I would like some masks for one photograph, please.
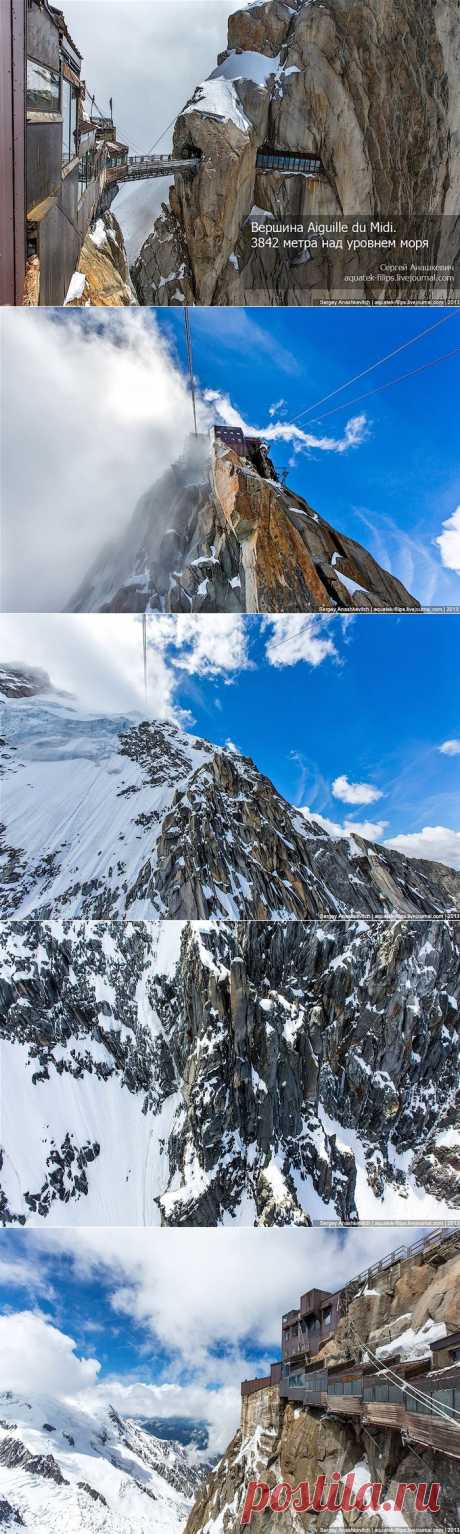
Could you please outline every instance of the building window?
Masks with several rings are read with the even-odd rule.
[[[62,159],[64,164],[69,163],[77,154],[77,128],[78,92],[64,76],[62,84],[63,143],[62,152]]]
[[[27,58],[27,111],[34,111],[46,113],[58,113],[60,105],[60,81],[58,73],[32,59]]]

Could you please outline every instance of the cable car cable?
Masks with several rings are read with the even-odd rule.
[[[194,433],[197,438],[198,435],[197,425],[196,404],[195,383],[193,369],[193,361],[192,340],[190,318],[189,308],[185,305],[184,312],[184,323],[187,358],[190,382],[192,398],[192,403],[194,423]]]
[[[367,375],[378,367],[391,360],[403,351],[453,318],[459,316],[453,311],[411,338],[388,354],[378,360],[318,401],[295,416],[291,424],[317,409],[321,405]]]
[[[365,394],[343,403],[329,411],[314,417],[311,424],[317,421],[320,422],[343,409],[349,410],[353,405],[364,401],[375,395],[388,389],[393,386],[416,376],[460,354],[460,346],[449,352],[418,367],[369,391]]]

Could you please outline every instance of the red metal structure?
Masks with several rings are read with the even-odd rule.
[[[0,304],[16,305],[22,303],[25,272],[25,189],[26,167],[25,117],[26,39],[26,0],[1,0],[0,9],[0,297]]]

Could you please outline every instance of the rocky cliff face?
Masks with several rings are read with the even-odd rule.
[[[206,437],[190,438],[179,461],[140,499],[124,536],[116,543],[104,548],[69,606],[69,611],[278,612],[346,610],[416,610],[420,606],[396,578],[385,572],[359,544],[331,526],[300,497],[278,482],[265,448],[258,446],[237,449],[216,438],[212,431],[210,444]]]
[[[427,1219],[447,1218],[460,1208],[460,1096],[458,1080],[460,969],[460,930],[455,920],[417,922],[195,923],[28,921],[3,925],[0,967],[0,1057],[3,1080],[3,1118],[0,1148],[0,1223],[217,1225],[230,1221],[260,1225],[308,1224],[317,1219],[405,1219],[413,1206]]]
[[[49,1534],[60,1528],[95,1534],[142,1534],[153,1522],[161,1534],[179,1534],[193,1498],[203,1478],[203,1469],[190,1464],[181,1444],[154,1437],[143,1431],[135,1421],[123,1418],[112,1408],[79,1406],[67,1394],[65,1400],[38,1394],[27,1400],[4,1388],[7,1382],[3,1377],[0,1399],[0,1526],[34,1529]]]
[[[103,306],[108,307],[137,305],[136,295],[131,279],[121,228],[113,214],[108,209],[99,216],[86,235],[79,258],[78,270],[86,278],[81,296],[71,301],[69,307]]]
[[[3,917],[22,915],[154,918],[275,918],[281,920],[320,915],[438,915],[460,909],[460,873],[441,864],[411,858],[358,836],[334,837],[286,801],[248,757],[185,733],[173,724],[85,714],[67,702],[49,702],[46,697],[10,699],[5,710],[7,739],[0,746],[4,767],[0,910]]]
[[[456,85],[460,60],[460,27],[457,0],[433,0],[428,6],[414,0],[262,0],[230,17],[227,49],[209,80],[200,85],[176,122],[173,150],[179,155],[202,155],[197,175],[176,175],[170,198],[140,254],[133,275],[141,303],[266,304],[320,302],[336,293],[378,303],[388,296],[408,302],[447,297],[449,283],[442,274],[434,286],[430,276],[418,283],[409,279],[392,287],[374,277],[382,262],[382,251],[372,256],[369,280],[355,280],[363,265],[347,255],[340,277],[337,256],[331,250],[306,253],[282,245],[268,251],[253,247],[250,212],[306,225],[316,217],[332,226],[341,215],[381,218],[399,214],[424,219],[427,233],[430,216],[445,216],[433,246],[434,260],[459,264],[457,216],[460,186],[460,117]],[[319,157],[321,176],[258,169],[256,152],[263,146]]]
[[[383,1482],[385,1497],[394,1501],[398,1482],[441,1481],[441,1521],[433,1520],[438,1527],[457,1522],[460,1491],[459,1461],[403,1441],[400,1433],[390,1429],[366,1431],[360,1422],[327,1416],[323,1412],[281,1403],[276,1389],[265,1388],[242,1402],[241,1426],[216,1470],[199,1493],[187,1523],[185,1534],[218,1531],[233,1534],[238,1530],[249,1480],[263,1480],[271,1488],[281,1481],[293,1487],[306,1479],[312,1489],[318,1476],[324,1475],[329,1484],[335,1470],[344,1478],[351,1470],[361,1468],[361,1479]],[[445,1324],[446,1333],[457,1329],[460,1318],[460,1258],[457,1252],[449,1256],[447,1248],[444,1257],[408,1261],[395,1265],[384,1278],[371,1281],[376,1285],[371,1295],[359,1294],[350,1306],[348,1324],[340,1323],[333,1343],[337,1363],[357,1356],[350,1347],[350,1329],[376,1346],[376,1329],[391,1330],[395,1339],[410,1327],[415,1335],[432,1319]],[[386,1514],[319,1512],[297,1514],[291,1510],[283,1513],[283,1527],[289,1531],[361,1528],[383,1529],[388,1524]],[[413,1498],[407,1497],[404,1506],[404,1527],[416,1530],[426,1527],[426,1516],[415,1512]],[[275,1530],[279,1525],[279,1515],[268,1510],[253,1516],[250,1528]],[[410,1347],[403,1356],[411,1357]]]

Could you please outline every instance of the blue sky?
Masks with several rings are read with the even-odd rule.
[[[352,400],[460,346],[460,316],[451,310],[386,308],[382,309],[350,309],[192,310],[194,366],[201,387],[226,393],[248,423],[263,428],[276,422],[291,422],[301,412],[448,314],[447,322],[300,421],[299,425],[315,434],[340,436],[349,417],[366,413],[366,433],[360,446],[346,453],[312,451],[298,455],[289,476],[289,483],[335,526],[360,541],[424,603],[437,605],[460,602],[460,575],[443,569],[435,539],[460,502],[457,402],[460,385],[460,356],[352,406]],[[156,318],[161,330],[173,339],[184,368],[183,316],[172,310],[158,310]],[[289,465],[293,452],[287,444],[276,443],[272,454],[277,468]],[[284,402],[271,418],[269,409],[280,401]]]
[[[0,1233],[0,1339],[9,1365],[2,1367],[2,1388],[83,1397],[90,1404],[109,1400],[127,1414],[196,1417],[209,1421],[212,1449],[222,1449],[238,1423],[240,1379],[263,1372],[279,1354],[281,1316],[312,1283],[326,1289],[339,1286],[400,1244],[415,1242],[424,1230],[417,1228],[365,1227],[351,1230],[179,1231],[105,1229],[39,1232],[17,1230]]]
[[[223,745],[229,737],[245,755],[250,755],[289,800],[340,820],[344,807],[331,791],[333,780],[344,774],[351,781],[372,784],[383,796],[372,805],[372,816],[389,820],[388,835],[440,823],[460,827],[460,757],[441,754],[439,745],[460,735],[457,680],[460,657],[460,627],[457,617],[382,617],[320,620],[301,627],[295,618],[281,624],[247,619],[247,660],[231,678],[221,672],[216,678],[179,672],[178,704],[193,711],[196,731]],[[303,653],[315,659],[315,640],[334,649],[315,665],[308,658],[294,663],[298,630],[304,635]],[[362,805],[350,806],[354,819],[363,820]]]
[[[410,855],[430,857],[460,867],[460,724],[458,702],[460,627],[457,615],[240,617],[208,615],[174,618],[152,616],[148,622],[149,676],[148,712],[157,717],[174,718],[182,726],[220,746],[230,742],[253,761],[289,801],[324,818],[328,830],[357,829],[371,840],[392,843]],[[57,686],[71,691],[80,705],[105,714],[145,713],[141,620],[130,615],[22,615],[0,619],[0,652],[3,659],[43,665]]]

